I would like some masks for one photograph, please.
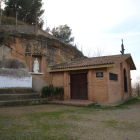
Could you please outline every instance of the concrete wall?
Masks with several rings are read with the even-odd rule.
[[[39,77],[34,75],[32,76],[32,80],[33,84],[32,82],[32,88],[37,92],[41,92],[41,91],[44,86],[48,86],[50,84],[47,83]]]
[[[19,87],[23,87],[32,88],[32,77],[28,72],[27,70],[19,69],[0,69],[0,88],[4,88]]]
[[[38,29],[37,32],[38,35],[42,35],[50,38],[54,38],[56,37],[54,37],[45,31],[40,29]],[[57,39],[58,38],[56,38],[56,39]]]
[[[1,25],[0,27],[0,31],[7,31],[11,32],[24,33],[31,34],[35,34],[35,26],[31,26],[19,25],[18,26],[14,25]]]
[[[27,25],[29,26],[25,25],[16,25],[18,26],[14,25],[1,25],[0,27],[0,31],[5,31],[19,33],[34,34],[42,35],[50,38],[56,38],[54,37],[48,33],[42,30],[43,29],[38,29],[37,27],[37,30],[35,26]]]

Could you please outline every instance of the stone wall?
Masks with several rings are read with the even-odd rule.
[[[19,25],[18,26],[14,25],[1,25],[0,27],[0,31],[5,31],[12,32],[21,33],[34,34],[36,33],[35,26],[31,26]]]
[[[15,33],[33,34],[42,35],[46,37],[58,39],[54,37],[48,33],[41,29],[36,28],[36,26],[27,25],[29,26],[25,25],[16,25],[18,26],[14,25],[1,25],[0,28],[0,32],[5,31]]]

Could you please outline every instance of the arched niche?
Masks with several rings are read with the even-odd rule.
[[[124,77],[124,92],[127,92],[128,91],[127,84],[127,75],[125,67],[123,71]]]
[[[31,52],[33,53],[29,52],[25,54],[30,56],[30,60],[28,61],[30,61],[30,65],[29,70],[31,74],[44,74],[43,69],[43,64],[44,66],[43,61],[43,57],[44,59],[45,55],[39,52]],[[38,73],[34,73],[33,69],[34,65],[35,58],[36,60],[37,58],[39,65],[39,69]]]

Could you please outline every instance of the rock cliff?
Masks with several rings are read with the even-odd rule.
[[[29,71],[32,75],[33,79],[33,88],[35,88],[35,90],[40,91],[42,87],[42,86],[47,85],[52,83],[52,78],[51,74],[47,72],[47,67],[58,64],[63,62],[67,62],[80,58],[84,58],[84,56],[81,52],[71,45],[63,43],[63,42],[53,37],[40,35],[30,34],[3,32],[5,31],[1,32],[0,33],[0,68],[17,69],[25,69]],[[38,59],[39,63],[39,74],[34,74],[33,69],[33,63],[36,58]],[[39,83],[41,83],[40,87]]]

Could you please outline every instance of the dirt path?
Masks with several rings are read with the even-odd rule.
[[[126,106],[128,107],[124,109],[118,108],[120,109],[98,109],[79,107],[60,105],[50,105],[52,104],[44,105],[31,106],[21,107],[16,107],[0,108],[0,115],[15,115],[30,114],[34,113],[53,112],[60,112],[64,111],[58,119],[52,120],[52,117],[51,120],[52,125],[54,120],[55,123],[63,121],[65,124],[69,124],[77,127],[75,128],[77,129],[68,126],[68,131],[67,129],[61,130],[72,139],[89,140],[140,140],[140,102],[137,103],[132,105]],[[43,116],[42,119],[45,123],[46,116],[43,120]],[[65,112],[65,110],[70,110],[70,112],[68,111]]]

